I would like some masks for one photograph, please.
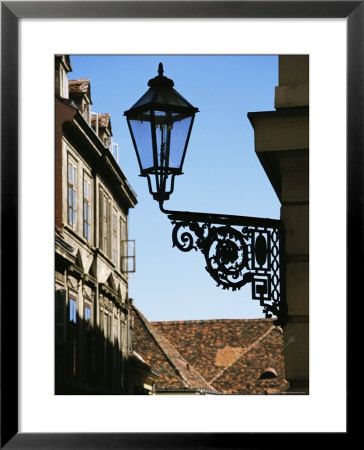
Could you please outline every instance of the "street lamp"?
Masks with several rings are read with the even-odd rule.
[[[185,252],[195,249],[203,253],[206,263],[206,270],[222,289],[236,290],[251,282],[253,300],[259,300],[266,317],[277,316],[276,324],[283,325],[286,320],[284,253],[284,236],[282,223],[278,220],[240,216],[181,211],[173,211],[165,210],[163,204],[170,196],[174,188],[174,177],[181,174],[184,160],[197,108],[193,106],[173,88],[174,82],[163,75],[163,64],[159,63],[158,76],[148,81],[149,90],[125,113],[140,169],[140,175],[147,178],[149,190],[155,200],[159,202],[160,210],[168,216],[174,226],[172,233],[173,245]]]
[[[177,92],[173,88],[174,82],[163,75],[163,66],[160,62],[157,76],[148,82],[149,89],[125,114],[136,153],[142,176],[147,177],[149,190],[155,200],[162,202],[169,199],[174,187],[174,176],[182,174],[182,168],[195,115],[198,109],[194,107]]]

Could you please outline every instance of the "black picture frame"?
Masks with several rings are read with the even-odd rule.
[[[270,443],[268,447],[285,445],[291,434],[215,433],[18,433],[18,324],[8,320],[8,317],[17,317],[18,279],[18,113],[18,23],[21,18],[237,18],[347,18],[347,72],[348,76],[347,97],[347,298],[361,291],[359,285],[363,273],[363,261],[360,257],[363,253],[363,160],[364,90],[363,86],[364,70],[364,1],[254,1],[100,1],[86,2],[8,1],[1,2],[1,448],[17,449],[34,448],[60,449],[73,448],[97,449],[110,448],[132,449],[147,448],[159,449],[210,448],[218,449],[235,448],[258,448],[262,446],[263,440]],[[308,434],[300,438],[303,444],[309,438]],[[349,433],[339,433],[346,438]],[[316,433],[316,443],[319,438]],[[355,253],[360,259],[354,257]]]

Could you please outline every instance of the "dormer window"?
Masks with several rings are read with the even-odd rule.
[[[277,378],[277,372],[275,368],[271,367],[267,367],[261,374],[259,378],[261,380],[268,379]]]
[[[68,55],[56,55],[55,60],[55,68],[56,94],[64,98],[69,98],[69,88],[68,83],[69,83],[67,75],[68,72],[72,71],[70,59]]]
[[[83,110],[82,114],[87,123],[90,124],[90,104],[85,104]]]
[[[90,83],[89,79],[83,79],[69,80],[69,96],[75,103],[78,107],[80,112],[84,118],[86,122],[90,125],[91,124],[90,111],[90,105],[92,104],[90,92]]]
[[[109,113],[99,114],[101,113],[91,112],[91,125],[95,133],[106,148],[109,148],[110,139],[112,135],[110,115]]]
[[[63,66],[60,66],[60,94],[63,98],[67,98],[68,100],[69,96],[68,81],[67,74]]]

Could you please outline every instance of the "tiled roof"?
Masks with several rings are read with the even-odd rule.
[[[141,313],[133,304],[132,309],[132,330],[133,348],[153,370],[157,371],[160,375],[156,383],[156,390],[200,390],[204,392],[216,392],[216,390],[211,386],[159,332]]]
[[[101,114],[96,114],[91,116],[91,124],[95,129],[96,121],[96,117],[98,117],[98,127],[101,128],[109,128],[109,129],[111,133],[111,125],[110,114],[108,113],[105,113]]]
[[[197,371],[203,376],[205,380],[219,391],[228,394],[244,393],[248,394],[263,393],[269,390],[284,390],[289,386],[284,377],[283,340],[282,330],[273,324],[273,320],[267,319],[247,319],[235,320],[221,319],[215,320],[179,321],[167,322],[152,322],[153,327],[159,331],[164,337],[189,363]],[[261,375],[267,367],[272,367],[277,373],[277,378],[259,379]]]
[[[86,78],[81,79],[69,80],[69,93],[71,94],[75,94],[79,95],[86,94],[90,95],[90,80]]]

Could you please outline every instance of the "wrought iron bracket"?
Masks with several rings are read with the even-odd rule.
[[[188,252],[193,249],[201,251],[205,258],[207,271],[216,282],[218,286],[235,291],[250,282],[252,299],[259,301],[266,318],[277,317],[275,325],[285,325],[286,319],[284,245],[284,229],[281,221],[272,219],[178,211],[168,211],[163,208],[163,202],[160,202],[160,208],[163,213],[167,214],[173,226],[172,236],[173,246],[184,252]]]

